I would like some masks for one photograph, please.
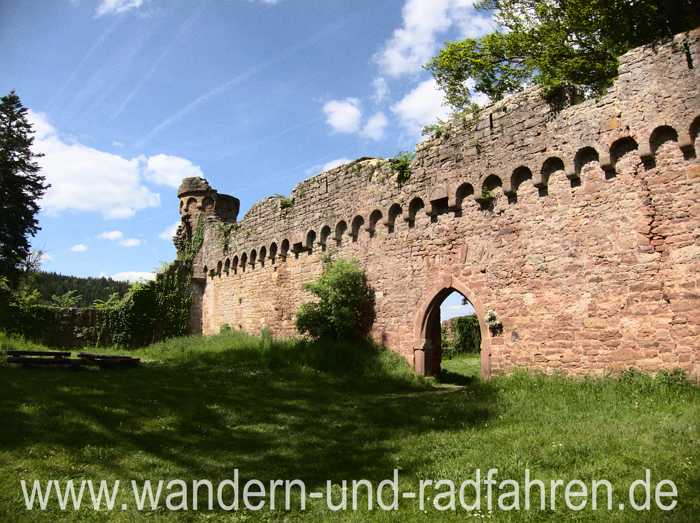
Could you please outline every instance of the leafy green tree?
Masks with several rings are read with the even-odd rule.
[[[51,299],[52,305],[63,308],[73,308],[78,306],[82,299],[82,297],[76,290],[72,290],[60,295],[52,295]]]
[[[123,297],[117,292],[113,292],[106,300],[100,299],[96,299],[93,303],[93,307],[98,310],[114,308],[118,307],[121,303]]]
[[[498,26],[497,31],[476,39],[471,38],[447,44],[426,66],[444,91],[449,104],[460,110],[474,109],[470,98],[476,92],[484,93],[495,101],[532,83],[541,86],[550,101],[576,100],[603,92],[616,76],[619,56],[632,48],[700,26],[700,0],[481,0],[476,7],[492,11]],[[474,83],[472,88],[466,83],[470,78]]]
[[[306,289],[317,297],[318,301],[303,304],[297,313],[296,325],[299,332],[318,339],[351,340],[361,339],[367,336],[375,319],[374,302],[374,292],[369,286],[364,272],[355,261],[340,260],[326,261],[322,275],[315,281],[305,285]]]
[[[13,300],[15,304],[22,308],[28,308],[33,306],[39,304],[41,300],[41,296],[38,290],[29,286],[23,285],[13,294]]]
[[[0,275],[0,325],[2,325],[4,319],[8,317],[10,303],[13,299],[12,291],[9,285],[9,282],[6,277]]]
[[[35,160],[42,155],[33,153],[32,148],[34,139],[32,127],[27,118],[28,110],[22,104],[16,93],[13,91],[0,99],[0,275],[16,275],[19,267],[30,255],[29,236],[35,235],[39,228],[36,216],[39,209],[38,202],[48,187],[43,176],[39,174],[40,168]]]

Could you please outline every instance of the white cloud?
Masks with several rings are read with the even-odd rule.
[[[389,94],[389,87],[386,81],[383,77],[379,77],[374,79],[373,84],[374,93],[372,99],[376,105],[380,105],[388,98]]]
[[[323,163],[315,164],[308,168],[304,171],[307,176],[312,176],[335,168],[340,166],[351,162],[352,160],[344,157],[336,159]]]
[[[471,101],[477,104],[478,106],[483,107],[490,104],[491,102],[490,98],[486,94],[482,93],[474,93],[475,81],[471,78],[469,78],[466,83],[467,87],[469,88],[472,93],[470,97]]]
[[[96,9],[96,13],[97,17],[109,14],[117,14],[141,7],[145,0],[101,0]]]
[[[70,249],[71,252],[80,253],[85,252],[88,250],[88,246],[84,244],[74,244]]]
[[[158,154],[147,158],[143,158],[145,165],[144,175],[148,181],[158,184],[177,188],[180,184],[183,178],[190,177],[205,177],[201,168],[188,160],[180,157],[162,154]]]
[[[104,218],[127,218],[132,216],[138,211],[146,208],[159,206],[161,197],[143,184],[138,159],[129,160],[120,156],[102,151],[77,143],[70,143],[64,140],[43,115],[29,111],[29,119],[36,130],[34,150],[45,155],[37,160],[47,181],[51,184],[42,201],[42,208],[51,214],[69,210],[100,213]]]
[[[136,238],[128,238],[119,242],[119,244],[123,247],[131,248],[133,247],[137,247],[145,243],[141,240]]]
[[[491,16],[481,12],[476,13],[471,9],[461,9],[457,8],[453,12],[454,17],[462,38],[478,38],[497,29],[497,24]]]
[[[383,112],[377,112],[368,120],[360,133],[363,137],[371,139],[376,141],[381,140],[384,136],[384,132],[389,122]]]
[[[47,253],[45,252],[43,252],[40,257],[39,260],[41,263],[45,263],[49,262],[53,260],[53,257]]]
[[[126,272],[120,272],[112,275],[111,278],[118,281],[136,282],[141,281],[150,281],[155,280],[156,274],[152,272],[124,271]]]
[[[450,115],[450,110],[445,104],[444,96],[434,79],[429,79],[419,83],[416,87],[397,103],[390,108],[398,117],[401,124],[409,133],[415,135],[419,134],[424,126],[435,122],[439,119],[447,119]]]
[[[336,132],[345,133],[355,133],[360,129],[362,114],[359,105],[359,100],[355,98],[347,98],[344,100],[331,100],[324,105],[323,111],[326,115],[326,121]]]
[[[114,231],[109,231],[103,232],[98,235],[98,238],[103,239],[114,241],[123,238],[123,234],[121,231],[117,230],[112,230]]]
[[[420,72],[422,67],[438,51],[438,36],[456,25],[462,37],[476,37],[492,30],[494,25],[490,18],[476,13],[473,7],[474,0],[407,0],[402,10],[403,26],[395,30],[391,38],[374,58],[385,74],[395,77]]]
[[[43,114],[29,110],[28,115],[28,119],[33,128],[35,141],[42,141],[47,139],[56,134],[56,130],[49,122]]]
[[[159,234],[159,238],[163,240],[171,241],[174,237],[180,224],[180,221],[176,221],[175,223],[165,229]]]
[[[149,157],[141,156],[131,159],[83,145],[66,139],[52,126],[44,115],[30,111],[29,118],[35,131],[35,151],[44,154],[38,161],[50,186],[42,201],[42,208],[53,214],[68,210],[100,213],[103,217],[112,219],[132,217],[139,210],[160,206],[160,196],[145,185],[145,181],[176,188],[183,177],[203,175],[202,170],[187,159],[171,155],[159,154]]]

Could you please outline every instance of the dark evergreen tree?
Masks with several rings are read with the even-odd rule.
[[[35,235],[39,228],[36,216],[39,209],[39,201],[48,187],[36,161],[41,155],[33,152],[32,147],[34,139],[32,127],[27,118],[28,109],[23,106],[16,92],[12,91],[0,99],[0,274],[12,277],[16,275],[20,266],[28,257],[30,253],[29,237]]]

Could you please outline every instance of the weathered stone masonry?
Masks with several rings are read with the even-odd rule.
[[[180,188],[181,239],[191,233],[199,217],[205,217],[205,241],[195,263],[196,287],[192,329],[211,335],[224,324],[256,334],[265,326],[278,336],[294,335],[294,314],[300,304],[310,299],[302,285],[320,274],[324,255],[357,259],[366,270],[377,299],[373,338],[403,355],[420,372],[435,372],[439,366],[439,343],[434,342],[438,302],[455,289],[473,302],[482,327],[482,363],[485,376],[521,367],[572,374],[598,373],[632,367],[647,371],[680,367],[697,378],[700,374],[700,165],[698,161],[700,117],[700,29],[661,46],[637,48],[621,58],[620,76],[605,96],[554,113],[533,89],[484,109],[477,124],[453,121],[448,136],[419,144],[410,180],[400,187],[387,160],[364,158],[301,182],[292,192],[293,204],[276,196],[256,203],[237,224],[238,200],[213,191],[204,180],[190,179]],[[484,320],[487,310],[494,310],[503,328],[492,333]],[[492,202],[479,198],[485,188],[496,196]]]

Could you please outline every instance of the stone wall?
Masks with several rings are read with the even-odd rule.
[[[223,324],[257,334],[265,326],[278,336],[294,335],[294,313],[309,298],[302,285],[320,274],[324,255],[358,259],[376,291],[377,318],[371,336],[408,359],[420,372],[434,371],[439,352],[430,337],[436,306],[454,288],[473,303],[482,328],[482,372],[487,376],[521,367],[572,374],[599,373],[633,367],[646,371],[679,367],[698,377],[700,371],[700,167],[697,158],[700,105],[700,29],[662,45],[636,49],[621,57],[619,77],[605,96],[555,112],[532,89],[484,109],[477,123],[457,120],[450,124],[448,135],[420,143],[408,182],[399,186],[388,160],[362,159],[297,184],[289,201],[275,196],[254,204],[241,221],[236,223],[237,201],[190,180],[181,192],[182,237],[201,216],[205,221],[205,240],[196,262],[197,290],[192,327],[206,334],[217,333]],[[503,327],[489,330],[483,318],[492,309]],[[494,201],[481,197],[483,192],[495,195]]]

